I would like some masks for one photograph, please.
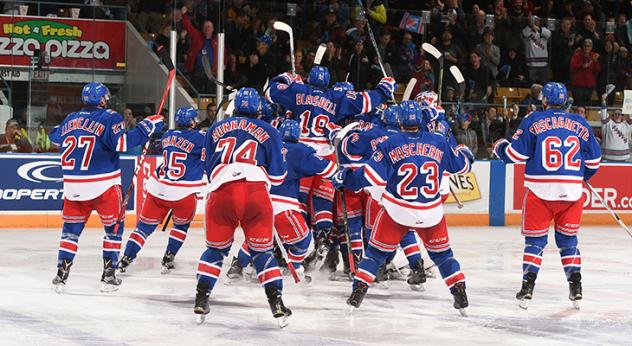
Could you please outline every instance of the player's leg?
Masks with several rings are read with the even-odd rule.
[[[346,203],[349,233],[351,238],[351,245],[354,258],[358,263],[361,258],[364,246],[363,239],[363,228],[364,219],[362,201],[361,195],[344,189],[345,201]],[[337,212],[338,224],[342,224],[342,205],[341,201],[337,201]]]
[[[203,316],[210,312],[208,301],[210,294],[218,279],[221,271],[223,260],[228,254],[234,238],[234,232],[239,223],[239,220],[236,214],[236,203],[242,201],[236,193],[235,185],[240,184],[235,182],[226,184],[209,194],[205,208],[205,227],[206,249],[202,254],[199,261],[197,271],[197,279],[196,296],[194,308],[194,313],[200,315],[198,322],[203,321]]]
[[[301,280],[305,278],[304,269],[302,263],[307,256],[312,242],[312,235],[307,226],[307,225],[300,212],[293,210],[286,210],[274,216],[274,227],[287,251],[289,263],[287,264],[293,266],[301,277]],[[312,280],[310,278],[306,280]]]
[[[154,231],[169,210],[162,204],[160,199],[148,193],[142,206],[138,217],[138,221],[136,227],[130,235],[125,247],[123,255],[118,266],[119,273],[124,273],[128,271],[130,266],[134,261],[140,251],[144,246],[147,239]]]
[[[88,219],[92,209],[91,205],[85,201],[73,201],[65,199],[64,201],[62,213],[63,226],[59,245],[57,265],[57,273],[52,282],[57,292],[61,292],[66,283],[69,275],[69,271],[73,263],[78,247],[78,241]]]
[[[523,257],[523,266],[522,285],[520,291],[516,294],[516,298],[522,301],[520,306],[526,308],[529,303],[525,301],[532,299],[536,279],[542,262],[544,250],[548,241],[548,231],[553,215],[546,202],[537,197],[534,193],[527,189],[523,203],[522,235],[525,237],[525,245]]]
[[[441,275],[454,298],[454,307],[457,309],[463,309],[469,305],[465,291],[465,275],[461,272],[459,263],[456,259],[450,246],[447,226],[444,216],[441,221],[436,225],[428,228],[420,228],[416,229],[426,248],[430,258],[437,266]]]
[[[581,255],[578,246],[578,240],[577,236],[580,227],[583,208],[584,196],[577,201],[573,202],[556,202],[562,208],[556,212],[555,219],[555,240],[560,253],[562,265],[569,285],[569,299],[574,302],[583,298],[581,279]]]
[[[407,279],[407,282],[413,290],[423,290],[423,285],[426,281],[426,274],[424,266],[424,262],[422,258],[420,249],[414,231],[408,231],[404,236],[400,242],[400,245],[408,261],[411,271]]]
[[[194,217],[197,204],[197,200],[195,194],[191,194],[178,201],[168,201],[169,206],[172,210],[173,226],[170,231],[169,239],[166,250],[161,262],[163,269],[162,273],[167,273],[176,268],[174,259],[186,238],[187,232]]]
[[[353,280],[353,290],[346,303],[358,309],[369,287],[373,282],[378,270],[384,263],[389,255],[395,251],[402,237],[407,230],[407,227],[400,225],[393,220],[383,208],[378,214],[365,255],[359,265],[355,276]]]
[[[245,208],[239,214],[242,228],[251,253],[255,268],[260,282],[264,287],[273,316],[276,318],[284,319],[292,314],[291,310],[285,307],[282,300],[282,292],[283,286],[281,270],[279,268],[278,263],[273,254],[273,210],[267,189],[263,183],[255,182],[257,183],[245,183],[244,188],[243,195],[249,197],[244,201]]]
[[[99,215],[104,226],[105,234],[103,238],[103,244],[102,248],[104,268],[101,280],[102,284],[101,290],[105,292],[117,291],[122,281],[116,277],[115,273],[118,263],[119,254],[121,247],[124,230],[124,215],[119,215],[123,202],[123,193],[120,184],[112,187],[95,199],[93,205]],[[117,222],[120,223],[118,228],[115,234],[115,226]]]
[[[229,284],[239,280],[243,277],[244,273],[244,269],[250,265],[252,259],[246,240],[241,245],[237,256],[233,258],[231,262],[231,266],[226,274],[229,279],[226,283]]]

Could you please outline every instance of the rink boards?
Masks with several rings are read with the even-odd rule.
[[[59,155],[51,154],[1,154],[0,158],[2,165],[0,172],[0,228],[30,227],[34,228],[57,227],[61,225],[60,213],[63,199],[62,195],[63,189],[59,159]],[[473,166],[472,172],[464,176],[450,176],[450,186],[465,206],[459,209],[451,196],[444,208],[450,225],[472,226],[520,224],[521,210],[522,206],[524,169],[523,165],[504,165],[498,161],[478,161]],[[626,222],[632,222],[632,181],[626,179],[632,172],[632,164],[619,164],[605,163],[591,182],[596,191],[605,199],[608,204],[620,213]],[[142,164],[127,210],[126,223],[135,223],[136,211],[143,201],[143,185],[147,177],[161,161],[162,157],[146,157]],[[584,187],[586,214],[583,219],[583,224],[612,224],[611,217],[588,189]],[[124,190],[129,186],[138,157],[132,156],[122,156],[121,167]],[[201,222],[203,218],[203,201],[201,196],[195,221]],[[89,222],[90,228],[99,226],[98,217],[92,217]]]

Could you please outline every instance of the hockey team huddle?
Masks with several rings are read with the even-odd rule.
[[[475,158],[468,147],[456,144],[434,92],[423,92],[414,99],[391,104],[396,85],[392,78],[384,77],[374,90],[355,91],[352,84],[344,82],[330,86],[327,68],[315,65],[306,82],[288,72],[273,78],[262,96],[253,88],[242,88],[236,93],[232,115],[211,125],[205,133],[197,130],[197,111],[189,107],[176,110],[175,127],[162,135],[163,161],[152,174],[145,186],[146,197],[120,259],[124,229],[123,195],[119,157],[127,148],[143,144],[163,127],[162,115],[150,116],[126,132],[122,116],[107,108],[110,93],[102,83],[87,83],[82,92],[83,109],[70,114],[49,136],[60,145],[64,185],[63,227],[59,249],[57,271],[53,284],[58,293],[65,287],[84,225],[94,209],[104,224],[102,292],[116,291],[122,282],[116,275],[128,272],[148,238],[171,211],[173,223],[162,263],[164,274],[175,268],[174,258],[184,242],[195,213],[198,194],[204,198],[206,248],[199,259],[194,310],[200,323],[209,312],[209,296],[220,276],[224,258],[229,255],[237,227],[242,228],[245,238],[227,273],[227,280],[238,280],[249,274],[263,286],[273,315],[283,327],[292,313],[282,302],[283,274],[278,258],[298,283],[312,281],[306,272],[316,267],[329,271],[333,279],[342,257],[343,273],[353,281],[347,304],[358,309],[371,285],[388,279],[388,269],[399,247],[410,263],[405,279],[412,290],[423,290],[427,274],[417,241],[418,235],[448,288],[458,309],[463,315],[468,304],[465,275],[450,245],[443,204],[449,193],[449,174],[468,174]],[[582,183],[595,174],[600,164],[600,149],[589,124],[580,116],[563,111],[569,94],[561,83],[549,82],[543,89],[544,111],[534,112],[523,119],[511,142],[501,139],[494,144],[493,151],[504,163],[526,162],[522,234],[525,238],[522,286],[516,297],[524,309],[531,298],[547,241],[550,222],[554,221],[555,239],[569,286],[569,299],[574,302],[582,299],[580,255],[577,238],[582,216]]]

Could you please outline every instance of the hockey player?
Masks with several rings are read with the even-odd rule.
[[[310,281],[311,279],[305,276],[304,269],[301,264],[308,254],[313,237],[302,214],[302,207],[298,200],[299,182],[301,178],[317,175],[327,178],[331,177],[337,172],[335,163],[317,156],[314,149],[304,144],[299,142],[300,130],[299,123],[291,119],[287,119],[280,124],[279,131],[284,142],[282,151],[284,160],[287,164],[288,170],[287,176],[282,184],[271,188],[270,192],[274,213],[274,228],[283,242],[283,246],[287,249],[289,261],[288,265],[293,265],[302,280]],[[227,276],[232,279],[241,278],[242,269],[250,262],[251,257],[247,247],[241,246],[238,258],[234,258]]]
[[[378,126],[375,122],[362,122],[358,129],[352,132],[340,142],[340,154],[341,166],[352,170],[361,168],[368,162],[377,150],[379,144],[387,140],[390,134],[399,133],[398,122],[399,105],[390,105],[382,114],[382,118],[387,127]],[[347,208],[352,210],[359,208],[364,210],[364,220],[361,218],[357,221],[360,225],[356,225],[356,218],[350,217],[348,222],[353,241],[355,231],[362,232],[362,220],[365,221],[365,232],[364,237],[368,243],[375,220],[375,216],[380,209],[379,201],[384,191],[383,187],[375,186],[365,187],[364,192],[356,193],[348,189],[343,190],[346,196]],[[426,280],[423,261],[420,250],[413,232],[406,233],[402,238],[400,244],[408,260],[411,269],[411,273],[407,281],[412,290],[423,290],[423,284]],[[394,251],[379,269],[375,281],[388,281],[388,274],[385,267],[391,262],[395,254]]]
[[[301,126],[301,136],[300,141],[314,148],[320,157],[332,160],[334,150],[329,140],[332,131],[339,127],[335,124],[342,119],[371,111],[377,105],[382,103],[391,98],[396,86],[393,78],[382,78],[376,89],[357,93],[346,89],[350,86],[340,86],[328,90],[330,77],[328,68],[320,66],[314,66],[310,71],[306,85],[298,81],[288,73],[281,74],[271,80],[270,87],[266,96],[271,102],[277,103],[290,111]],[[330,230],[333,226],[333,203],[334,191],[330,181],[319,177],[315,177],[301,182],[301,192],[309,194],[307,201],[311,203],[312,219],[318,233],[322,230]]]
[[[242,228],[257,272],[259,281],[264,287],[273,316],[277,318],[282,328],[287,324],[286,318],[291,315],[291,310],[285,307],[282,300],[282,276],[277,262],[272,253],[273,243],[273,210],[268,189],[273,185],[281,185],[287,174],[287,167],[283,159],[282,142],[278,131],[260,119],[261,104],[257,91],[252,88],[242,88],[237,93],[235,100],[235,116],[227,118],[213,125],[206,134],[205,143],[206,158],[205,169],[210,179],[210,190],[206,206],[206,249],[201,256],[197,271],[198,280],[194,311],[198,316],[198,322],[202,322],[210,310],[208,304],[209,295],[219,277],[223,260],[229,253],[235,230],[238,226]]]
[[[168,273],[175,268],[174,258],[186,238],[188,229],[194,216],[197,203],[196,194],[201,193],[206,184],[203,178],[204,172],[202,153],[204,146],[204,133],[194,130],[197,123],[198,112],[193,107],[181,107],[175,114],[176,129],[166,131],[161,139],[163,154],[163,162],[153,173],[147,182],[145,187],[147,194],[140,211],[136,228],[130,235],[118,268],[120,272],[126,272],[130,265],[135,259],[148,238],[162,221],[167,213],[172,209],[173,223],[166,251],[162,259],[163,274]]]
[[[147,141],[152,133],[162,128],[162,116],[158,115],[151,116],[140,122],[136,128],[126,132],[124,120],[121,115],[107,108],[110,97],[109,89],[101,83],[92,82],[84,86],[81,98],[86,107],[77,112],[70,113],[59,126],[52,130],[50,136],[51,142],[60,145],[61,161],[64,183],[64,202],[62,214],[63,226],[59,248],[57,270],[53,283],[57,292],[61,292],[67,281],[74,258],[77,251],[79,238],[92,211],[96,209],[104,226],[103,251],[104,268],[101,279],[101,292],[109,292],[117,290],[121,281],[115,274],[121,243],[124,214],[120,215],[124,197],[121,187],[121,174],[119,162],[119,152],[125,152],[127,148],[141,145]],[[114,233],[116,222],[120,222],[120,231]]]
[[[345,187],[356,191],[370,185],[386,187],[381,199],[382,208],[378,214],[365,255],[354,278],[353,291],[346,303],[358,309],[378,269],[396,248],[404,234],[410,229],[414,229],[423,241],[433,262],[437,264],[441,274],[454,297],[454,307],[464,314],[464,309],[468,304],[465,288],[465,277],[451,251],[442,204],[438,193],[441,174],[445,170],[455,173],[468,173],[474,158],[470,150],[463,146],[452,149],[443,136],[427,132],[419,132],[420,127],[425,126],[420,107],[413,101],[405,101],[400,105],[399,120],[402,132],[389,136],[388,140],[379,144],[376,152],[363,168],[352,172],[343,169],[332,179],[336,188]]]
[[[582,191],[582,181],[587,181],[594,175],[599,167],[601,156],[600,147],[587,121],[579,115],[564,112],[561,108],[568,99],[567,89],[563,84],[551,82],[546,84],[542,91],[545,110],[533,112],[523,119],[511,142],[501,138],[493,145],[493,152],[506,163],[526,162],[525,173],[525,195],[523,205],[522,235],[525,236],[525,247],[523,259],[523,279],[522,286],[516,297],[520,302],[520,306],[526,309],[533,295],[536,278],[542,262],[543,251],[547,243],[549,226],[554,220],[555,228],[555,241],[560,251],[561,261],[569,286],[569,298],[577,308],[577,301],[582,298],[581,273],[581,261],[577,237],[581,221],[584,198]]]

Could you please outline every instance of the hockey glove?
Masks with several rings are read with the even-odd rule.
[[[336,190],[343,190],[344,188],[344,181],[349,172],[348,168],[341,167],[339,171],[331,178],[333,185]]]
[[[496,157],[500,159],[502,159],[501,153],[504,153],[507,147],[510,143],[509,141],[503,138],[501,138],[496,141],[493,145],[493,152]]]
[[[339,128],[335,128],[329,132],[329,139],[332,144],[334,144],[336,138],[340,132],[341,129]]]
[[[382,78],[377,86],[377,89],[381,90],[385,95],[389,99],[393,97],[393,93],[395,92],[396,88],[396,83],[394,79],[390,77],[386,77]]]
[[[472,152],[470,148],[465,145],[461,144],[458,144],[455,149],[458,153],[463,154],[469,161],[471,165],[475,160],[474,154]]]
[[[163,115],[153,115],[146,118],[142,121],[138,123],[138,128],[145,136],[150,137],[154,133],[160,132],[163,127]]]

